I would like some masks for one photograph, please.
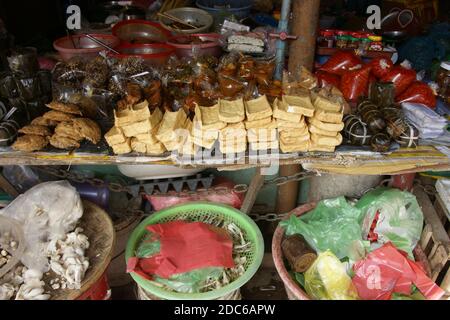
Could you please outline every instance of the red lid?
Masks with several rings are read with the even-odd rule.
[[[340,36],[345,35],[347,35],[349,32],[348,31],[338,30],[335,31],[336,35]]]
[[[352,31],[351,36],[358,39],[361,39],[366,37],[366,34],[365,33],[357,32],[353,32]]]

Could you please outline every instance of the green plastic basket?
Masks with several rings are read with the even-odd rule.
[[[131,273],[132,278],[136,281],[137,284],[150,293],[162,299],[171,300],[215,300],[241,288],[244,285],[253,277],[261,265],[264,253],[264,243],[262,235],[257,225],[248,216],[237,210],[228,206],[219,204],[202,202],[194,202],[172,207],[158,212],[144,220],[133,232],[128,241],[125,255],[127,260],[134,255],[137,245],[139,244],[146,232],[145,228],[149,225],[169,222],[175,220],[198,221],[200,217],[211,216],[219,217],[226,222],[233,222],[241,229],[245,237],[253,246],[253,250],[246,254],[247,262],[245,266],[246,271],[240,278],[229,284],[219,289],[204,293],[190,294],[171,292],[164,289],[143,278],[135,273]]]

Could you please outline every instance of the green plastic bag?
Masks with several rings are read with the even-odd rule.
[[[329,250],[340,259],[347,257],[353,261],[359,260],[365,256],[365,250],[369,243],[363,242],[361,224],[363,217],[362,212],[348,203],[344,197],[320,201],[314,210],[300,217],[292,216],[286,221],[281,222],[281,226],[286,228],[286,236],[297,234],[302,235],[310,246],[318,252],[323,252]]]
[[[148,232],[144,238],[142,242],[139,245],[136,251],[136,257],[141,258],[149,258],[155,255],[160,252],[160,241],[158,240],[153,239],[152,234]]]
[[[329,251],[320,253],[315,261],[307,271],[304,276],[305,285],[305,289],[309,296],[315,299],[322,300],[354,300],[358,299],[357,291],[353,284],[351,279],[346,272],[346,266],[334,255]]]
[[[173,276],[169,279],[164,279],[159,277],[155,277],[155,281],[164,285],[179,293],[199,293],[203,291],[205,285],[209,279],[215,280],[219,280],[224,270],[223,268],[204,268]]]
[[[378,237],[378,241],[372,244],[372,249],[375,249],[387,242],[391,242],[399,249],[408,253],[409,257],[413,258],[412,251],[420,239],[423,227],[423,215],[415,196],[408,192],[397,189],[383,187],[370,192],[363,196],[358,202],[355,207],[361,210],[365,216],[362,226],[364,239],[367,239],[372,224],[378,211],[379,215],[374,232]]]

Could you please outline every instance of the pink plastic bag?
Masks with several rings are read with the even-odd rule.
[[[161,248],[160,253],[149,258],[137,259],[133,258],[128,261],[128,271],[136,272],[142,275],[142,272],[148,278],[154,275],[167,279],[174,275],[181,274],[195,270],[211,267],[217,267],[232,268],[235,266],[232,254],[233,248],[233,243],[229,235],[224,230],[212,227],[211,225],[199,222],[174,221],[162,224],[151,225],[147,227],[147,230],[160,237]]]
[[[354,264],[353,268],[355,275],[352,280],[358,291],[359,298],[366,300],[389,300],[393,293],[401,293],[407,295],[411,295],[411,287],[413,283],[425,297],[430,300],[439,300],[446,292],[440,288],[427,276],[418,263],[412,261],[407,258],[407,254],[399,250],[391,243],[387,243],[381,247],[368,254],[366,258]]]
[[[424,83],[419,81],[415,81],[400,95],[397,97],[396,102],[398,103],[402,103],[406,102],[423,104],[431,108],[435,108],[436,104],[436,98],[434,93],[432,89],[428,85]]]
[[[393,82],[395,89],[395,95],[397,96],[401,94],[415,81],[416,77],[416,72],[412,69],[407,69],[401,66],[395,66],[380,80],[383,82]]]
[[[201,192],[195,195],[189,196],[179,196],[175,191],[169,193],[169,195],[146,195],[147,200],[151,203],[155,211],[158,211],[172,206],[195,201],[204,201],[225,204],[233,207],[237,209],[241,208],[245,194],[241,193],[237,193],[232,190],[235,185],[233,182],[223,179],[217,179],[218,183],[213,186],[215,188],[220,188],[224,187],[229,189],[229,191],[217,192],[210,191],[206,194]]]
[[[332,55],[329,59],[320,69],[320,70],[334,74],[343,75],[345,72],[354,68],[358,65],[362,65],[362,60],[351,51],[339,51]]]

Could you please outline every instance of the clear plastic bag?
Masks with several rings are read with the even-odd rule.
[[[5,264],[0,267],[0,279],[7,273],[19,262],[22,257],[25,247],[23,230],[21,226],[18,222],[13,219],[8,218],[0,215],[0,246],[5,249],[10,254],[12,258]],[[11,242],[15,242],[15,246],[11,246]]]
[[[353,261],[357,261],[365,255],[365,250],[367,243],[363,242],[361,224],[363,217],[362,212],[348,203],[343,196],[335,199],[329,199],[319,202],[315,209],[299,218],[295,216],[291,216],[289,220],[280,223],[281,226],[286,228],[286,236],[297,234],[302,235],[310,246],[318,252],[324,252],[329,250],[340,259],[347,257]]]
[[[409,257],[413,257],[412,251],[419,241],[422,232],[423,224],[423,215],[415,196],[408,192],[389,188],[379,188],[364,195],[356,204],[356,208],[362,211],[365,217],[363,223],[363,231],[364,239],[368,238],[371,227],[374,223],[376,224],[372,231],[374,235],[377,235],[377,241],[370,246],[373,248],[377,248],[386,243],[391,242],[399,249],[408,253]]]
[[[0,215],[16,220],[22,225],[24,234],[25,251],[21,259],[22,263],[29,268],[45,272],[49,271],[48,260],[46,253],[47,245],[50,240],[63,238],[67,232],[73,230],[81,217],[83,213],[83,206],[79,195],[73,187],[66,181],[41,183],[19,196],[4,209],[0,211]]]
[[[416,72],[412,69],[408,69],[401,66],[395,66],[380,80],[383,82],[390,82],[394,83],[395,91],[395,95],[398,96],[404,92],[416,79]]]
[[[327,251],[319,254],[316,260],[310,268],[305,272],[305,289],[308,294],[315,299],[322,300],[354,300],[358,299],[357,291],[353,284],[351,279],[347,274],[345,265],[334,255],[329,251]]]
[[[169,279],[164,279],[159,277],[155,277],[155,281],[164,285],[179,293],[199,293],[204,291],[206,280],[218,280],[222,276],[224,268],[203,268],[205,269],[200,269],[190,272],[173,276]]]

